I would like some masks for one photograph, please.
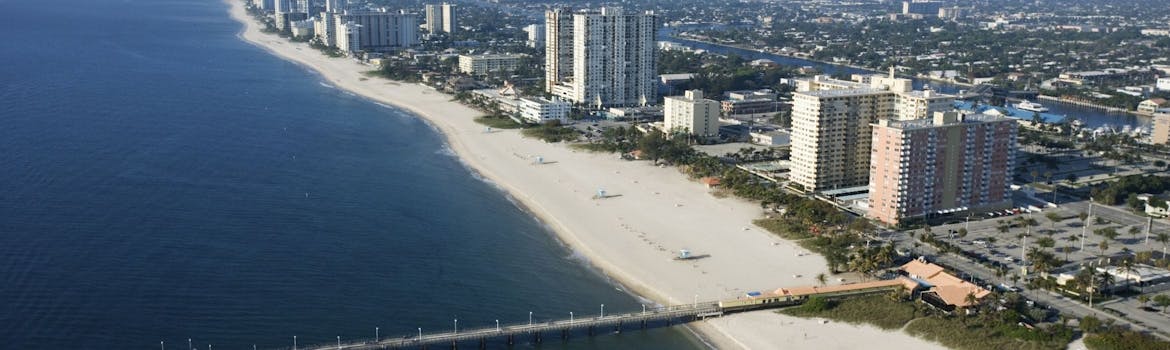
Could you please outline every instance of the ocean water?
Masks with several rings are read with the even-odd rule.
[[[638,310],[641,302],[591,268],[553,238],[548,229],[508,200],[498,188],[478,179],[445,149],[441,137],[422,121],[402,111],[378,105],[322,84],[320,77],[237,39],[241,25],[227,18],[227,5],[217,0],[88,0],[0,1],[6,37],[0,51],[0,263],[0,349],[131,349],[184,348],[189,338],[197,348],[242,349],[290,346],[294,335],[302,345],[373,336],[377,326],[384,337],[450,330],[457,318],[460,328],[526,322],[531,310],[536,320],[595,314],[603,302],[607,312]],[[564,349],[701,349],[686,329],[670,328],[516,347]]]

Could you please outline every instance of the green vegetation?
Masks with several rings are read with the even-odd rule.
[[[1128,198],[1130,194],[1136,194],[1145,193],[1158,194],[1170,190],[1170,177],[1147,175],[1133,175],[1123,177],[1118,180],[1103,186],[1094,187],[1091,191],[1091,196],[1095,201],[1109,205],[1116,205],[1121,203]]]
[[[756,67],[749,65],[747,60],[735,55],[723,56],[710,54],[702,55],[694,53],[673,51],[662,51],[660,55],[659,72],[663,74],[670,73],[694,73],[695,77],[689,82],[683,84],[677,88],[684,90],[699,89],[704,91],[705,96],[719,96],[728,91],[769,88],[782,93],[793,91],[791,86],[780,84],[781,79],[794,77],[797,67],[786,66],[764,67]]]
[[[817,307],[793,307],[778,312],[799,317],[820,317],[853,324],[868,324],[887,330],[905,329],[911,335],[940,343],[950,348],[961,349],[1064,349],[1073,336],[1073,330],[1061,324],[1053,324],[1042,327],[1029,328],[1019,324],[1024,318],[1014,309],[997,311],[986,308],[973,315],[962,316],[962,310],[952,314],[945,314],[923,304],[897,301],[887,295],[875,295],[822,303]],[[1022,303],[1017,303],[1017,309],[1026,311]]]
[[[575,140],[578,135],[577,131],[573,129],[561,126],[559,122],[554,121],[533,127],[523,129],[522,134],[527,137],[537,138],[550,143]]]
[[[475,118],[474,121],[485,126],[498,129],[514,129],[521,128],[524,126],[516,122],[509,117],[496,114],[498,115],[487,115]]]
[[[1105,324],[1093,316],[1087,316],[1080,321],[1081,327],[1087,334],[1084,340],[1086,346],[1093,350],[1128,350],[1165,349],[1170,348],[1170,343],[1160,340],[1156,337],[1119,326]]]
[[[888,296],[876,295],[836,301],[826,302],[823,308],[807,307],[815,300],[820,298],[811,298],[806,304],[796,307],[779,310],[780,313],[798,317],[822,317],[836,321],[854,324],[870,324],[882,329],[889,330],[900,329],[913,319],[927,315],[927,311],[919,308],[912,303],[891,301]]]

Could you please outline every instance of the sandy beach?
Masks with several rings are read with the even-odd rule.
[[[703,185],[689,180],[673,167],[653,167],[649,162],[620,160],[614,155],[574,151],[566,146],[521,137],[517,130],[487,131],[471,119],[483,113],[452,101],[450,96],[423,86],[367,77],[362,73],[374,69],[345,58],[328,58],[309,46],[260,32],[261,26],[246,14],[241,0],[225,0],[230,6],[231,17],[245,24],[240,38],[319,73],[329,84],[386,104],[397,106],[422,117],[442,132],[450,146],[465,164],[510,194],[552,228],[559,238],[611,277],[641,295],[666,305],[732,298],[749,291],[815,284],[814,276],[826,271],[825,260],[750,224],[763,214],[758,204],[731,198],[714,198]],[[757,312],[693,323],[695,329],[718,348],[772,349],[781,347],[847,349],[864,347],[880,349],[938,349],[943,347],[902,333],[885,332],[874,328],[788,317],[769,312]],[[698,254],[710,254],[709,258],[686,262],[671,260],[677,250],[687,248]],[[598,200],[592,197],[599,188],[616,197]],[[548,164],[534,165],[535,156],[541,156]]]

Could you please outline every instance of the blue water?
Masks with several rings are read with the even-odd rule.
[[[461,328],[527,321],[529,310],[539,320],[596,313],[601,303],[611,312],[638,310],[640,302],[588,267],[554,239],[545,227],[506,199],[500,190],[478,179],[445,150],[442,139],[422,121],[402,111],[381,106],[323,85],[320,77],[237,39],[241,25],[227,18],[226,5],[216,0],[62,0],[54,1],[0,1],[6,37],[0,51],[0,183],[0,349],[131,349],[184,348],[189,337],[198,348],[235,349],[289,346],[294,335],[303,344],[373,336],[376,326],[383,337],[449,330],[457,317]],[[568,343],[546,342],[543,347],[575,349],[699,348],[685,329],[634,331]]]

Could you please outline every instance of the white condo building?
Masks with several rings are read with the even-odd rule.
[[[425,18],[426,22],[424,27],[429,33],[433,34],[441,32],[450,33],[454,32],[457,27],[457,21],[456,6],[450,4],[444,3],[442,4],[429,4],[425,5]]]
[[[327,27],[332,21],[333,31],[318,32],[323,36],[321,41],[327,44],[331,43],[343,52],[351,53],[361,51],[383,51],[408,47],[419,44],[417,19],[412,15],[400,12],[392,12],[385,9],[371,11],[347,11],[343,13],[327,14],[324,19],[319,19],[322,23],[317,27]]]
[[[669,96],[664,98],[664,131],[669,134],[682,133],[709,138],[718,136],[720,103],[716,101],[703,98],[702,90],[689,90],[682,96]]]
[[[571,104],[558,98],[548,99],[537,97],[525,97],[519,99],[518,114],[520,118],[527,122],[540,124],[553,121],[557,121],[563,124],[568,122],[569,115],[571,110]]]
[[[805,191],[813,192],[866,186],[870,178],[870,160],[872,133],[872,125],[881,120],[911,120],[929,118],[936,112],[951,111],[954,97],[929,91],[912,91],[911,80],[895,78],[891,75],[854,76],[854,81],[836,80],[821,75],[798,83],[798,92],[794,94],[791,158],[792,164],[792,181],[802,186]]]
[[[458,60],[459,71],[468,74],[486,74],[492,72],[506,72],[513,71],[519,68],[526,56],[522,54],[496,54],[492,55],[459,55]]]
[[[527,34],[528,38],[527,45],[534,48],[543,47],[545,43],[546,30],[544,25],[540,24],[533,24],[525,27],[524,30]]]
[[[547,91],[575,103],[599,108],[604,107],[642,105],[656,101],[657,85],[657,56],[655,38],[657,27],[657,18],[653,13],[637,14],[626,14],[619,8],[604,8],[599,11],[584,11],[571,13],[571,27],[569,23],[569,13],[564,10],[554,10],[546,12],[546,57]]]

